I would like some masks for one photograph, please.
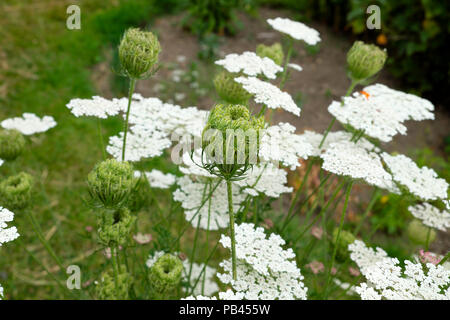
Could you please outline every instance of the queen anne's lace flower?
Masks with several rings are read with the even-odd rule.
[[[172,174],[169,173],[165,174],[159,170],[155,169],[153,169],[153,170],[149,172],[145,172],[145,174],[151,187],[153,188],[157,188],[166,189],[173,185],[176,181],[176,176]],[[135,171],[135,176],[138,177],[142,174],[138,171]]]
[[[264,161],[280,162],[284,165],[289,167],[293,171],[298,165],[300,167],[299,158],[307,159],[308,156],[312,154],[312,146],[307,142],[305,138],[299,135],[295,134],[295,127],[287,123],[280,123],[277,125],[271,126],[266,129],[261,139],[259,154],[260,158]]]
[[[386,189],[392,192],[399,193],[392,180],[392,176],[385,170],[378,154],[366,150],[349,141],[341,141],[343,142],[332,143],[325,152],[320,156],[323,160],[323,169],[338,175],[342,175],[350,177],[354,179],[361,179],[370,184],[378,187]]]
[[[268,163],[266,164],[260,164],[256,165],[246,173],[246,175],[244,179],[233,182],[243,188],[245,189],[243,191],[252,196],[257,196],[259,192],[271,197],[278,198],[282,194],[292,192],[292,187],[287,187],[287,172],[274,166],[272,163]]]
[[[99,118],[105,119],[110,116],[115,116],[119,114],[119,112],[126,110],[128,101],[127,98],[115,99],[109,100],[102,97],[97,96],[93,96],[92,99],[81,99],[77,98],[70,101],[66,106],[76,117],[85,116],[91,116]],[[134,94],[133,98],[136,96]]]
[[[428,203],[422,203],[424,204],[419,204],[408,208],[412,215],[422,221],[424,225],[444,231],[450,227],[450,213],[446,211],[441,211],[437,208]]]
[[[265,105],[269,108],[274,109],[281,108],[298,116],[300,116],[300,109],[295,103],[291,96],[286,92],[281,91],[279,88],[272,84],[261,80],[255,77],[239,77],[235,79],[235,81],[242,84],[244,89],[253,95],[256,103],[260,103]]]
[[[194,227],[198,226],[203,229],[208,229],[209,224],[209,230],[216,230],[227,227],[229,222],[228,209],[227,191],[225,182],[221,181],[212,194],[209,201],[207,197],[219,181],[211,180],[210,184],[193,181],[190,177],[185,176],[178,179],[177,183],[179,187],[173,194],[174,200],[180,202],[185,212],[186,218]],[[241,193],[235,184],[233,187],[233,205],[235,213],[239,209],[240,205],[245,199],[245,194]]]
[[[366,278],[368,282],[354,288],[363,299],[411,300],[415,299],[424,300],[446,300],[450,299],[450,271],[445,269],[443,266],[430,263],[426,263],[426,268],[420,263],[414,263],[408,260],[404,261],[405,268],[403,270],[398,259],[387,257],[387,254],[381,249],[374,250],[366,247],[364,243],[358,240],[348,246],[351,252],[351,258],[357,263],[360,268],[361,272]]]
[[[230,284],[234,290],[235,294],[239,293],[243,295],[243,299],[260,299],[264,300],[277,299],[287,300],[290,299],[306,299],[306,293],[307,289],[302,282],[303,278],[295,262],[295,255],[291,248],[286,250],[281,247],[286,243],[279,235],[271,234],[267,239],[263,229],[259,227],[255,228],[254,224],[244,223],[236,226],[236,255],[238,260],[237,267],[237,281],[232,280],[231,260],[225,260],[219,265],[224,269],[224,273],[218,273],[219,279],[225,284]],[[225,248],[231,248],[231,241],[229,237],[222,235],[220,241]]]
[[[308,143],[312,146],[311,156],[319,156],[326,151],[330,144],[340,142],[350,141],[352,137],[351,133],[344,131],[329,132],[321,147],[319,148],[320,144],[323,139],[323,135],[309,130],[305,130],[305,132],[301,135],[305,140]],[[356,146],[360,147],[369,151],[374,151],[378,153],[379,149],[365,138],[361,138],[356,142]]]
[[[222,65],[228,72],[238,73],[242,71],[245,75],[252,76],[256,76],[262,74],[266,77],[270,79],[275,79],[277,73],[283,71],[283,68],[278,65],[271,59],[267,57],[262,58],[257,55],[253,52],[247,51],[239,55],[234,53],[228,55],[224,59],[214,62],[218,65]]]
[[[0,248],[4,242],[5,243],[6,243],[14,240],[19,237],[19,234],[16,227],[7,227],[7,222],[11,222],[14,218],[14,214],[10,211],[7,209],[0,206]]]
[[[429,200],[446,199],[447,197],[448,183],[443,179],[438,177],[435,171],[427,167],[419,168],[413,160],[403,155],[392,156],[383,152],[382,157],[393,177],[393,180],[408,190],[412,194],[424,200]]]
[[[4,160],[0,159],[0,166],[2,166],[4,162]]]
[[[341,122],[350,125],[356,129],[363,130],[367,135],[385,142],[390,142],[396,133],[406,134],[406,128],[403,124],[404,121],[409,120],[420,121],[430,119],[434,119],[433,111],[434,107],[429,101],[414,95],[391,89],[384,85],[380,84],[376,84],[363,89],[366,94],[358,93],[354,93],[353,97],[343,97],[344,104],[335,100],[328,108],[329,112]]]
[[[276,30],[283,33],[287,34],[293,38],[297,40],[301,40],[305,41],[308,45],[314,45],[321,41],[320,36],[318,31],[305,25],[305,24],[285,18],[278,17],[274,19],[268,19],[267,22]]]
[[[0,284],[0,300],[2,300],[4,296],[4,290],[2,286]]]
[[[25,135],[32,135],[32,134],[45,132],[50,129],[56,126],[56,123],[53,117],[49,116],[44,116],[42,119],[32,113],[24,113],[22,117],[18,117],[4,120],[1,122],[1,126],[5,129],[10,129],[8,130],[14,129],[20,132]]]

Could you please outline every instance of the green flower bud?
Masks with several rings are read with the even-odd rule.
[[[332,239],[332,249],[336,248],[336,259],[339,261],[344,261],[348,259],[350,254],[349,255],[348,245],[354,242],[356,239],[352,233],[348,231],[344,230],[341,230],[339,237],[338,244],[337,241],[337,236],[339,231],[338,227],[333,230]]]
[[[158,56],[161,50],[159,42],[157,38],[153,33],[146,31],[142,31],[136,28],[130,28],[125,32],[123,37],[119,46],[119,57],[122,68],[126,75],[131,78],[138,79],[144,77],[151,72],[152,66],[153,68],[158,61]]]
[[[234,81],[234,77],[229,72],[223,71],[216,76],[214,80],[215,89],[220,98],[224,101],[230,104],[242,104],[246,105],[248,103],[248,99],[252,96],[244,88],[243,90],[242,84],[238,83]]]
[[[18,174],[10,177],[0,182],[0,198],[3,205],[11,210],[22,209],[29,205],[32,194],[32,189],[34,180],[32,176],[24,172]]]
[[[165,294],[167,294],[174,290],[180,282],[182,276],[183,266],[181,260],[177,257],[170,254],[166,254],[159,258],[155,264],[151,267],[149,276],[152,287],[156,295],[160,297]]]
[[[347,55],[347,61],[350,78],[354,81],[361,81],[369,78],[379,72],[383,67],[387,58],[387,54],[386,51],[374,45],[366,44],[361,41],[356,41],[348,52]]]
[[[19,131],[15,130],[0,130],[0,159],[10,161],[14,160],[24,151],[25,147],[25,139],[23,135]]]
[[[98,299],[103,300],[129,300],[129,290],[132,284],[133,280],[129,273],[125,271],[127,269],[123,266],[119,266],[119,272],[117,276],[117,284],[115,280],[114,275],[112,270],[104,272],[96,288],[96,292]]]
[[[97,164],[88,176],[88,182],[89,192],[93,200],[98,201],[106,208],[114,208],[120,206],[127,198],[135,185],[135,181],[133,172],[133,168],[131,164],[127,162],[121,162],[113,159],[109,159]]]
[[[121,208],[114,211],[108,210],[104,210],[98,220],[98,236],[100,244],[106,247],[114,247],[127,245],[129,240],[132,228],[136,220],[136,217],[131,215],[130,211],[126,208]]]
[[[209,163],[203,166],[211,173],[220,176],[227,180],[243,175],[250,165],[256,163],[258,153],[261,130],[264,129],[265,124],[263,116],[258,118],[251,116],[250,111],[244,105],[227,105],[217,104],[211,111],[205,128],[202,136],[203,148]]]
[[[275,43],[271,46],[267,46],[263,44],[259,44],[256,49],[256,54],[262,58],[266,57],[272,59],[276,64],[281,66],[283,64],[284,58],[284,54],[283,49],[280,43]]]
[[[407,228],[407,232],[408,236],[411,241],[412,242],[417,245],[421,245],[425,246],[427,242],[427,237],[429,237],[428,241],[428,245],[435,241],[436,236],[436,232],[435,230],[424,225],[420,220],[414,219],[409,224]]]

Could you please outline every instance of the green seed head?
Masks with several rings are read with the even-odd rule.
[[[280,43],[275,43],[271,46],[268,46],[261,44],[258,45],[256,49],[256,54],[262,58],[266,57],[271,59],[278,65],[282,65],[284,60],[284,54],[283,49]]]
[[[234,81],[234,77],[229,72],[223,71],[216,76],[214,80],[215,89],[220,98],[224,101],[230,104],[240,104],[247,105],[248,100],[251,96],[244,88],[243,90],[242,84],[238,83]]]
[[[153,33],[146,31],[142,31],[136,28],[129,28],[124,34],[119,47],[119,57],[122,68],[126,75],[131,78],[138,79],[144,77],[151,72],[151,70],[158,61],[158,56],[161,50],[159,42],[157,38]]]
[[[25,147],[25,139],[23,135],[19,131],[15,130],[0,130],[0,159],[10,161],[14,160],[24,151]]]
[[[127,162],[121,162],[113,159],[109,159],[97,164],[88,176],[88,182],[89,192],[93,200],[101,203],[106,208],[115,208],[121,205],[127,198],[134,187],[135,181],[133,174],[133,168],[131,164]]]
[[[32,194],[32,189],[34,180],[32,176],[24,172],[18,174],[10,177],[0,182],[0,198],[3,205],[11,210],[22,209],[28,206],[30,202]]]
[[[111,247],[122,246],[127,245],[130,238],[130,234],[135,221],[136,221],[136,217],[131,215],[130,211],[126,208],[121,208],[117,210],[103,210],[98,220],[98,233],[99,243],[105,247]]]
[[[347,61],[350,78],[355,81],[361,81],[367,79],[371,77],[380,71],[383,67],[387,58],[387,54],[386,51],[374,45],[366,44],[361,41],[356,41],[351,48],[347,54]]]
[[[430,244],[435,241],[436,235],[436,231],[424,225],[420,220],[414,219],[409,224],[407,228],[407,233],[409,238],[414,244],[419,245],[425,246],[427,242],[428,233],[429,231],[429,235],[428,244]]]
[[[160,296],[168,293],[172,291],[176,288],[179,283],[181,279],[183,267],[181,260],[177,257],[170,254],[166,254],[157,260],[158,261],[151,267],[150,272],[150,282],[155,293]]]
[[[98,284],[96,288],[96,292],[98,299],[103,300],[129,300],[129,290],[132,284],[133,280],[129,273],[125,272],[126,268],[123,266],[119,266],[119,271],[117,277],[117,284],[115,280],[114,275],[112,270],[107,271],[102,274],[101,279]]]
[[[339,231],[338,227],[333,230],[332,239],[332,245],[333,251],[336,246],[336,257],[338,261],[345,261],[349,256],[348,245],[354,242],[356,239],[352,233],[348,231],[344,230],[341,230],[339,237],[339,241],[337,243],[337,236]]]

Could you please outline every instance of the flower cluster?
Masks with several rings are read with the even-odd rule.
[[[314,45],[321,41],[320,36],[318,31],[305,25],[305,24],[285,18],[278,18],[272,19],[268,19],[267,22],[276,30],[280,32],[284,33],[297,40],[301,40],[305,41],[308,45]]]
[[[450,228],[450,213],[447,211],[441,211],[437,208],[428,203],[422,203],[424,204],[419,204],[408,208],[412,215],[422,221],[424,225],[433,228],[438,229],[445,232],[447,228]]]
[[[33,135],[33,134],[45,132],[57,125],[53,117],[49,116],[44,116],[42,119],[32,113],[23,113],[22,117],[18,117],[4,120],[1,123],[1,125],[4,129],[13,130],[13,129],[18,131],[25,135]]]
[[[257,76],[261,74],[270,79],[275,79],[277,73],[282,71],[284,69],[276,64],[272,59],[265,57],[261,58],[253,52],[246,51],[242,54],[234,54],[236,53],[229,54],[223,59],[216,61],[215,63],[224,67],[228,71],[233,73],[237,73],[241,72],[248,76]]]
[[[126,98],[117,99],[117,98],[110,100],[98,96],[94,96],[90,99],[81,99],[77,98],[70,100],[66,107],[70,110],[73,115],[77,117],[84,116],[89,116],[104,119],[108,118],[110,116],[115,116],[119,114],[119,112],[126,110],[127,100]]]
[[[10,211],[7,209],[0,206],[0,247],[5,243],[12,241],[19,237],[19,234],[16,227],[7,227],[7,222],[12,222],[14,218],[14,214]]]
[[[159,170],[155,169],[154,169],[149,172],[144,172],[145,175],[151,187],[154,188],[166,189],[175,184],[176,180],[176,176],[172,174],[169,173],[165,174]],[[135,177],[139,177],[141,176],[141,172],[137,171],[134,172]]]

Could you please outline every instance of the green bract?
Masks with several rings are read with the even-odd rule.
[[[154,291],[157,295],[161,295],[166,294],[175,289],[179,283],[182,275],[183,267],[181,260],[177,257],[173,255],[169,254],[165,254],[164,256],[160,257],[150,269],[150,282]]]
[[[421,245],[425,246],[427,243],[427,236],[428,238],[428,244],[429,244],[433,243],[436,237],[436,231],[424,225],[420,220],[417,219],[413,219],[409,224],[407,228],[407,233],[409,238],[414,244]]]
[[[278,65],[282,65],[284,60],[284,54],[283,49],[280,43],[275,43],[271,46],[267,46],[263,44],[259,44],[256,49],[256,54],[262,58],[266,57],[271,59]]]
[[[128,242],[130,233],[135,221],[136,221],[136,217],[131,215],[130,211],[126,208],[121,208],[114,211],[104,210],[99,218],[98,223],[98,233],[99,241],[103,246],[108,247],[116,247],[120,245],[125,246]]]
[[[14,160],[24,151],[25,147],[25,139],[19,131],[15,130],[0,130],[0,159],[10,161]]]
[[[369,78],[379,72],[383,67],[387,58],[387,54],[386,51],[374,45],[366,44],[361,41],[356,41],[348,52],[347,55],[347,61],[350,78],[354,81],[361,81]]]
[[[340,261],[344,261],[348,259],[350,254],[349,255],[348,245],[354,242],[356,239],[352,233],[348,231],[344,230],[341,230],[339,237],[338,244],[336,240],[339,231],[338,227],[333,230],[332,239],[332,243],[333,251],[336,246],[336,258]]]
[[[119,269],[116,281],[114,278],[114,274],[112,270],[104,272],[101,277],[101,280],[96,287],[96,291],[98,299],[103,300],[128,300],[129,296],[129,290],[133,281],[133,279],[130,274],[125,271],[127,269],[123,266],[119,266],[118,269]]]
[[[122,68],[126,75],[131,78],[138,79],[144,77],[148,74],[158,61],[158,56],[161,50],[159,42],[157,38],[153,33],[146,31],[142,31],[136,28],[130,28],[125,33],[119,46],[119,57]]]
[[[98,200],[105,208],[114,208],[121,205],[127,198],[134,187],[135,181],[133,174],[133,168],[131,164],[127,162],[121,162],[113,159],[109,159],[97,164],[88,176],[88,180],[89,192],[93,200]]]
[[[214,80],[215,89],[220,98],[224,101],[230,104],[242,104],[246,105],[248,103],[248,99],[252,96],[244,89],[243,89],[242,85],[234,81],[233,75],[228,72],[224,71],[216,76]]]
[[[32,189],[34,180],[32,176],[24,172],[18,174],[10,177],[0,182],[0,197],[2,205],[12,210],[17,209],[22,209],[28,206],[31,198],[32,193]]]

